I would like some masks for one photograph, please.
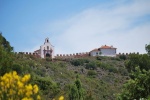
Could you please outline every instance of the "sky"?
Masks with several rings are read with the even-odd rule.
[[[0,31],[4,37],[8,40],[13,47],[15,52],[32,52],[40,48],[40,46],[44,44],[45,38],[48,37],[51,43],[55,48],[55,54],[68,54],[84,52],[88,52],[103,45],[112,45],[117,48],[117,53],[128,53],[133,52],[146,53],[145,48],[145,44],[150,44],[150,0],[0,0]]]

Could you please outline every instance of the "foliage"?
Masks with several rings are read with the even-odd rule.
[[[56,94],[60,91],[58,85],[50,79],[49,78],[35,77],[37,78],[33,79],[33,83],[36,83],[39,87],[43,94],[44,95],[48,95],[49,93],[50,98],[54,98]]]
[[[13,47],[11,47],[9,42],[5,39],[6,38],[2,36],[2,33],[0,33],[0,46],[3,47],[6,52],[12,52],[13,51]]]
[[[97,67],[96,63],[93,61],[88,63],[87,63],[85,68],[88,69],[90,69],[95,70]]]
[[[145,50],[146,50],[149,56],[150,56],[150,44],[146,44],[145,46]]]
[[[101,60],[103,59],[99,56],[97,56],[96,58],[97,60]]]
[[[86,59],[75,59],[71,61],[71,64],[75,66],[81,66],[85,64],[83,63],[87,63],[90,62]]]
[[[13,72],[7,73],[3,76],[0,77],[0,100],[34,100],[32,99],[40,100],[41,98],[38,94],[39,90],[38,86],[36,84],[34,85],[29,84],[30,76],[30,74],[27,74],[22,77],[18,76],[16,72],[14,70]]]
[[[121,94],[119,94],[118,99],[119,100],[135,100],[133,99],[139,100],[141,98],[147,98],[147,100],[150,95],[150,84],[149,86],[150,80],[150,69],[149,71],[143,70],[145,69],[141,70],[140,69],[139,67],[136,67],[135,72],[132,72],[132,75],[136,78],[128,80],[128,81],[125,85],[124,83],[124,87],[123,90]]]
[[[127,56],[125,55],[119,55],[119,58],[123,60],[126,60],[127,58]]]
[[[150,69],[149,65],[150,67],[150,57],[146,54],[140,54],[142,55],[135,54],[131,54],[130,56],[129,54],[129,58],[125,63],[125,65],[127,69],[129,72],[134,71],[135,71],[135,67],[138,66],[139,66],[140,69],[143,70],[141,69],[149,70]]]
[[[81,84],[81,81],[77,78],[73,85],[70,86],[69,96],[69,100],[84,100],[84,91]]]
[[[87,74],[89,76],[95,77],[97,75],[96,71],[92,70],[89,70]]]
[[[99,66],[100,68],[110,71],[108,72],[112,72],[117,73],[117,70],[114,66],[107,63],[103,63],[101,62]]]
[[[128,72],[127,69],[123,68],[124,67],[120,67],[119,66],[118,71],[121,75],[128,76]]]
[[[59,99],[60,100],[64,100],[64,96],[60,96]]]
[[[13,53],[11,51],[13,50],[13,46],[12,48],[9,43],[2,35],[1,33],[0,36],[0,75],[3,75],[7,72],[11,71],[11,67],[9,66],[12,66],[13,62]]]

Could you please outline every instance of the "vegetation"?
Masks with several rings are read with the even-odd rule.
[[[84,100],[84,89],[82,87],[81,81],[77,78],[73,85],[70,86],[69,96],[69,100]]]
[[[16,72],[14,71],[15,72],[6,73],[4,76],[0,77],[0,100],[34,100],[32,99],[36,100],[34,99],[39,100],[41,100],[41,98],[38,94],[39,90],[38,86],[35,84],[36,85],[32,85],[28,83],[30,79],[30,74],[27,74],[22,77],[18,76]]]
[[[128,80],[126,84],[125,82],[122,92],[119,94],[118,95],[118,100],[142,100],[140,99],[145,100],[149,100],[150,98],[150,84],[149,86],[150,78],[150,57],[148,56],[149,54],[149,49],[148,49],[150,45],[147,45],[146,48],[146,50],[148,54],[143,54],[139,55],[135,54],[130,55],[128,61],[126,63],[126,68],[131,72],[130,77],[132,78]]]
[[[139,67],[136,67],[135,72],[132,72],[132,76],[134,76],[134,79],[127,80],[129,81],[125,84],[124,83],[124,87],[123,90],[121,94],[119,94],[118,99],[121,100],[135,100],[133,99],[139,100],[143,98],[144,100],[144,98],[149,100],[150,98],[150,84],[149,86],[150,78],[150,70],[148,71],[144,70],[140,70]]]
[[[150,44],[146,44],[145,48],[147,52],[147,53],[150,57]]]

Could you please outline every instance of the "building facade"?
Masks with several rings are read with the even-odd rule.
[[[54,58],[54,46],[50,44],[52,43],[49,42],[49,38],[46,38],[44,44],[40,46],[40,49],[33,52],[36,53],[39,55],[40,55],[41,58],[50,57],[50,58]]]
[[[109,46],[105,45],[103,46],[102,46],[99,48],[95,49],[91,51],[90,52],[90,56],[106,56],[115,57],[116,55],[116,50],[117,48],[112,47],[114,46]]]

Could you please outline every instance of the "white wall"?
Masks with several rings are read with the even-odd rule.
[[[90,56],[100,56],[100,51],[91,51],[90,54]]]
[[[44,51],[43,53],[44,47],[46,51],[47,50],[47,46],[49,46],[49,50],[53,49],[51,50],[53,50],[52,53],[52,58],[54,58],[54,46],[52,46],[49,42],[45,42],[47,43],[44,43],[44,45],[40,46],[41,54],[41,58],[44,58]]]
[[[101,56],[116,56],[116,49],[105,49],[101,48],[100,50],[101,52]]]
[[[100,51],[92,51],[90,52],[90,56],[108,56],[115,57],[116,55],[116,49],[112,48],[114,49],[102,49],[101,47]],[[101,55],[100,53],[101,51]],[[98,53],[98,54],[97,55],[97,53]]]

